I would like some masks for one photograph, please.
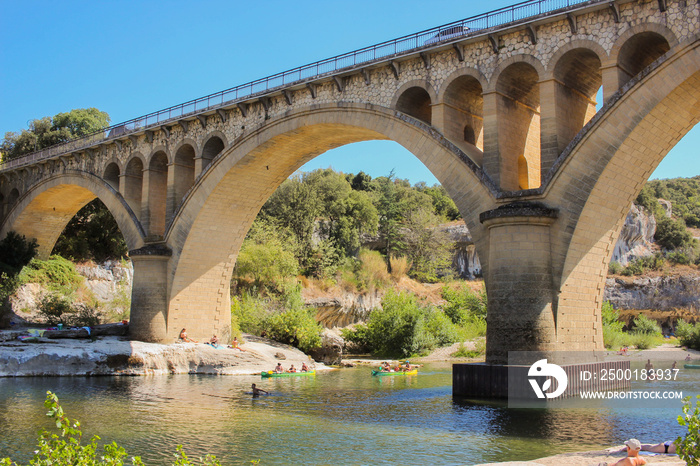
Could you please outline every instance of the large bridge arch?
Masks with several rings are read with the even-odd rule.
[[[144,243],[143,231],[136,217],[126,202],[108,182],[94,175],[82,172],[66,172],[46,179],[30,187],[12,206],[0,228],[0,237],[5,237],[8,231],[13,230],[29,238],[36,238],[39,246],[38,253],[39,257],[45,258],[49,256],[58,237],[72,217],[85,205],[96,198],[100,198],[115,219],[129,249],[140,248]]]
[[[661,58],[653,68],[644,71],[625,86],[578,136],[578,143],[568,152],[564,152],[556,164],[559,168],[545,190],[547,199],[559,200],[559,219],[552,229],[552,246],[554,261],[561,268],[553,272],[554,288],[559,292],[556,316],[558,345],[570,349],[603,349],[602,325],[600,313],[608,263],[629,206],[653,171],[678,141],[700,121],[700,45],[696,39],[677,46]]]
[[[175,337],[181,328],[186,327],[189,333],[198,337],[207,337],[212,333],[227,335],[230,323],[229,282],[238,251],[247,232],[263,204],[281,183],[306,162],[330,149],[351,143],[375,139],[394,140],[418,157],[443,185],[461,211],[477,245],[487,258],[487,241],[477,215],[493,202],[495,189],[483,172],[457,148],[417,119],[389,109],[364,105],[343,104],[311,107],[293,112],[243,137],[214,161],[203,177],[199,179],[176,215],[165,240],[173,251],[168,268],[169,283],[166,334],[158,337],[167,339]],[[162,331],[162,316],[153,313],[152,331]]]

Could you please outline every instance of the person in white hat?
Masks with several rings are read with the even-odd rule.
[[[639,457],[639,453],[642,447],[640,441],[636,439],[631,439],[625,442],[627,450],[627,457],[613,464],[613,466],[636,466],[643,465],[647,463],[644,458]]]

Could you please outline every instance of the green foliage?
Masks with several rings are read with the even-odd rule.
[[[451,354],[452,357],[459,358],[469,358],[471,359],[480,357],[485,354],[485,339],[481,339],[476,342],[475,350],[469,349],[465,347],[463,343],[461,343],[457,351]]]
[[[418,303],[414,295],[407,293],[397,293],[390,290],[384,297],[382,301],[382,309],[376,309],[372,311],[366,326],[360,325],[356,326],[354,330],[344,332],[344,336],[355,343],[363,345],[376,355],[380,356],[403,357],[424,353],[436,347],[453,343],[459,340],[459,330],[442,311],[431,306],[423,306]]]
[[[251,278],[257,288],[266,288],[277,291],[281,290],[286,282],[293,279],[298,273],[299,265],[294,253],[295,247],[291,238],[280,233],[270,224],[263,221],[255,224],[249,233],[239,253],[233,277],[239,279]]]
[[[642,334],[653,335],[661,335],[662,331],[658,323],[653,320],[648,318],[642,314],[637,315],[633,320],[634,328],[635,332]]]
[[[620,275],[624,269],[622,265],[616,261],[612,261],[609,265],[608,270],[608,274],[613,275]]]
[[[39,313],[48,325],[54,325],[61,324],[68,325],[72,318],[74,311],[69,300],[56,294],[48,294],[43,296],[38,306]]]
[[[83,435],[80,422],[76,420],[71,421],[65,413],[56,395],[48,390],[44,404],[48,411],[46,415],[54,420],[58,433],[51,433],[45,430],[40,431],[37,448],[32,459],[29,464],[35,466],[122,466],[126,463],[135,466],[144,466],[140,457],[130,457],[124,448],[114,442],[103,445],[101,452],[98,443],[101,439],[97,435],[93,436],[87,444],[83,445]],[[188,458],[182,446],[178,444],[174,459],[173,466],[183,466],[195,464],[200,464],[204,466],[221,466],[215,456],[209,455],[194,463]],[[0,459],[0,466],[21,466],[8,457]]]
[[[679,320],[676,325],[675,335],[678,338],[681,345],[693,349],[700,350],[700,322],[696,322],[695,325],[688,323],[683,320]]]
[[[27,241],[25,237],[13,231],[9,231],[5,237],[0,242],[0,325],[4,325],[3,317],[10,309],[9,298],[17,289],[21,284],[19,277],[20,272],[24,266],[30,262],[36,254],[38,246],[36,240]]]
[[[57,240],[53,253],[70,259],[74,261],[85,261],[92,260],[99,263],[109,260],[121,259],[127,257],[128,249],[125,241],[114,218],[105,205],[98,198],[81,208],[78,212],[69,222]]]
[[[621,274],[627,276],[641,275],[650,271],[659,271],[663,270],[666,264],[664,257],[661,253],[658,253],[653,256],[641,257],[629,263],[629,265],[622,270]]]
[[[700,176],[696,176],[691,178],[683,178],[660,180],[654,180],[647,182],[640,196],[649,199],[655,199],[660,198],[668,200],[672,203],[672,207],[674,216],[680,219],[684,219],[688,226],[693,227],[700,228]]]
[[[657,220],[657,226],[655,236],[656,241],[663,249],[672,250],[682,248],[693,248],[697,246],[697,240],[694,239],[692,233],[687,230],[684,219],[678,219],[674,220],[664,216]]]
[[[454,201],[450,198],[445,189],[442,185],[435,185],[431,187],[420,186],[416,185],[417,189],[431,197],[436,214],[443,219],[450,221],[456,220],[461,218],[461,215]]]
[[[442,298],[448,302],[443,307],[443,311],[455,324],[462,325],[472,322],[485,320],[487,309],[487,299],[486,292],[482,291],[478,293],[473,292],[467,285],[463,285],[457,289],[445,286],[442,290]]]
[[[0,151],[5,154],[8,160],[76,138],[90,134],[109,126],[110,119],[108,114],[95,108],[75,109],[65,113],[59,113],[52,118],[46,117],[30,121],[29,130],[22,130],[21,133],[7,132],[4,139],[0,145]]]
[[[697,396],[695,406],[693,406],[692,397],[686,397],[683,401],[683,406],[682,408],[683,414],[678,416],[678,422],[680,426],[684,426],[688,429],[684,436],[677,438],[675,442],[678,456],[689,466],[700,466],[700,396]]]
[[[617,312],[609,301],[603,302],[601,310],[602,322],[604,328],[609,328],[615,331],[622,331],[625,322],[619,321],[619,313]]]
[[[47,287],[50,291],[57,292],[66,295],[71,295],[77,291],[80,286],[84,283],[84,278],[78,274],[74,263],[60,256],[53,255],[47,260],[33,259],[24,268],[20,274],[20,279],[22,283],[38,283]]]
[[[297,308],[293,308],[281,313],[271,315],[263,321],[262,325],[267,337],[276,341],[294,346],[305,352],[321,346],[321,325],[314,319],[315,311],[311,309]]]
[[[272,312],[271,308],[270,299],[266,300],[258,296],[255,290],[244,291],[240,296],[233,296],[231,306],[232,318],[241,331],[257,335],[261,335],[263,328],[263,320]]]

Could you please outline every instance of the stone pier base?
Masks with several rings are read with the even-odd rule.
[[[527,379],[530,366],[497,365],[482,363],[471,364],[453,364],[453,396],[486,399],[509,399],[509,387],[511,397],[522,399],[536,399],[531,386]],[[617,390],[630,388],[630,380],[601,380],[600,374],[604,371],[614,370],[614,371],[630,369],[630,360],[625,361],[610,361],[563,365],[559,366],[566,372],[568,379],[568,385],[566,390],[559,398],[563,398],[576,396],[583,392]],[[586,380],[587,374],[591,374],[590,380]]]

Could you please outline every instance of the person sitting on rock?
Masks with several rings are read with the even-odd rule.
[[[186,331],[186,328],[183,328],[180,333],[179,338],[180,341],[183,342],[194,342],[196,343],[198,341],[189,338]]]
[[[208,343],[215,348],[218,348],[218,343],[219,341],[217,335],[214,334]]]
[[[240,351],[244,352],[247,351],[243,349],[239,346],[240,344],[240,342],[236,339],[238,338],[234,336],[233,340],[230,345],[229,348],[234,349],[236,349]]]
[[[300,372],[307,372],[309,371],[309,367],[307,366],[305,362],[303,362],[300,370],[302,371]]]

